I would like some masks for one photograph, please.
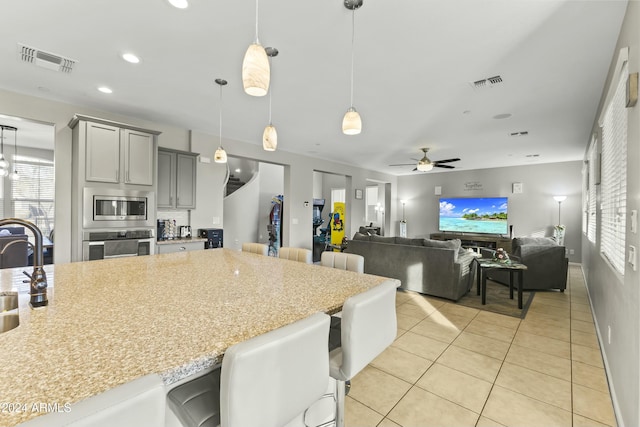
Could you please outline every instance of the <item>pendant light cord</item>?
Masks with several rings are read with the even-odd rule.
[[[1,158],[4,158],[4,146],[3,148],[4,140],[4,127],[2,127],[0,137],[0,152]]]
[[[351,42],[352,46],[351,53],[351,95],[350,93],[351,99],[351,106],[353,109],[353,98],[354,88],[353,90],[354,84],[354,51],[355,29],[355,7],[352,11],[352,38]]]
[[[258,33],[258,18],[259,0],[256,0],[256,10],[255,29],[255,40],[256,44],[259,44]]]
[[[221,149],[222,147],[222,108],[223,104],[222,95],[222,85],[220,85],[220,91],[219,95],[220,99],[219,118],[219,145]]]
[[[270,90],[269,93],[269,124],[271,127],[272,123],[272,94],[273,90]],[[269,57],[269,64],[271,68],[271,57]]]

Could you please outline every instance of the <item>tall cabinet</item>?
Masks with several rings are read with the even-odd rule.
[[[175,209],[196,209],[196,170],[198,153],[194,153],[168,149],[159,147],[158,150],[158,173],[157,204],[158,208]]]
[[[73,210],[71,214],[72,230],[72,261],[79,261],[82,257],[82,245],[83,217],[93,212],[85,212],[87,203],[84,197],[84,188],[103,189],[108,191],[139,192],[149,195],[150,207],[148,214],[149,222],[155,223],[156,159],[157,136],[160,132],[100,118],[76,114],[69,123],[73,136],[72,153],[72,188],[71,195]]]

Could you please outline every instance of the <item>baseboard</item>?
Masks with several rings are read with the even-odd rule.
[[[603,358],[603,362],[606,375],[607,381],[611,396],[614,413],[618,427],[625,427],[623,420],[621,416],[620,409],[614,384],[610,381],[610,370],[605,348],[603,344],[603,338],[601,335],[596,314],[593,308],[594,306],[592,301],[586,276],[585,277],[584,269],[580,268],[588,295],[592,317],[593,317],[600,350]]]

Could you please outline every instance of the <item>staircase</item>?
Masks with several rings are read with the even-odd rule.
[[[227,183],[226,188],[225,195],[228,196],[246,184],[238,178],[231,174]]]

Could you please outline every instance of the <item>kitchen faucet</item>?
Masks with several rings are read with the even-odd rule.
[[[0,226],[10,225],[11,224],[24,226],[33,232],[35,243],[34,247],[33,272],[31,275],[26,274],[30,279],[30,303],[33,308],[48,305],[47,292],[47,281],[45,272],[43,266],[43,236],[41,230],[32,222],[16,218],[8,218],[4,219],[0,219]]]

